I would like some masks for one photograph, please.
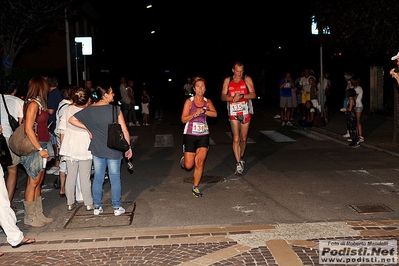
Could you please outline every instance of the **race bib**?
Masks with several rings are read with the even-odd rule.
[[[208,130],[208,126],[206,124],[198,122],[193,122],[192,133],[197,134],[202,134],[207,132]]]
[[[231,116],[235,116],[239,113],[242,113],[242,115],[246,115],[248,114],[248,110],[246,102],[235,102],[230,104],[230,114]]]

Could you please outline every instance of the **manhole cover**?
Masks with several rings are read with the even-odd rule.
[[[365,213],[384,212],[394,212],[394,210],[383,204],[375,204],[371,205],[348,205],[357,212],[360,213]]]
[[[115,216],[113,212],[113,208],[111,204],[103,204],[104,212],[98,216],[93,214],[93,211],[87,211],[84,205],[79,205],[73,212],[68,220],[64,225],[64,229],[88,228],[99,227],[105,227],[126,226],[131,225],[133,220],[134,213],[136,206],[136,202],[122,202],[123,206],[126,210],[126,212],[119,216]]]
[[[219,176],[206,176],[206,175],[201,178],[201,183],[216,183],[223,182],[227,179],[225,177]],[[186,179],[185,177],[183,181],[187,183],[192,183],[193,181],[193,177],[187,177]]]

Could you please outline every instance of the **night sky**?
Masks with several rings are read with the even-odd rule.
[[[301,3],[273,3],[251,0],[221,4],[216,1],[205,0],[201,1],[131,1],[128,8],[119,0],[114,0],[112,6],[107,5],[102,8],[102,23],[101,32],[106,49],[109,67],[121,75],[134,76],[143,80],[151,80],[173,76],[179,87],[188,76],[201,75],[210,80],[220,80],[231,73],[231,66],[234,61],[239,60],[245,64],[247,74],[254,76],[259,69],[271,69],[279,75],[289,69],[297,72],[301,69],[317,61],[318,49],[313,49],[314,56],[307,56],[309,44],[312,38],[310,31],[310,14],[308,5]],[[154,8],[146,9],[147,3],[151,3]],[[155,30],[156,34],[150,34],[150,30]]]

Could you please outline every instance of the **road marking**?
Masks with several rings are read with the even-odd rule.
[[[174,146],[173,135],[171,134],[166,134],[162,135],[155,135],[155,142],[154,147],[172,147]]]
[[[269,131],[259,131],[263,134],[267,136],[276,142],[295,142],[297,141],[284,135],[276,131],[272,130]]]
[[[257,143],[256,142],[252,140],[252,139],[248,137],[247,140],[247,144],[253,143]],[[226,132],[227,135],[231,138],[232,138],[232,136],[231,132]]]
[[[300,130],[292,130],[295,132],[302,135],[307,137],[318,141],[329,140],[330,138],[323,135],[312,132],[308,130],[298,129]]]

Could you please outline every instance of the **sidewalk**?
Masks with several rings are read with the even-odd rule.
[[[393,143],[394,131],[394,119],[391,117],[387,117],[376,115],[369,115],[367,111],[362,113],[361,121],[363,128],[363,136],[366,140],[360,145],[389,153],[395,156],[399,157],[399,143]],[[338,110],[334,110],[329,116],[329,120],[326,126],[318,128],[316,126],[310,129],[341,140],[346,139],[342,136],[346,133],[346,122],[344,114]]]
[[[73,265],[210,265],[218,266],[227,265],[272,265],[286,266],[319,265],[318,240],[399,240],[399,220],[369,221],[345,221],[289,224],[267,224],[256,226],[207,227],[193,228],[188,226],[172,228],[138,228],[127,226],[100,227],[61,230],[66,221],[58,219],[45,230],[30,228],[23,228],[26,235],[37,239],[36,244],[23,246],[17,249],[12,249],[6,242],[3,233],[0,250],[6,254],[0,258],[0,264],[5,265]],[[386,152],[399,158],[399,146],[392,142],[394,121],[390,118],[364,114],[362,120],[365,142],[361,145]],[[330,121],[323,127],[310,129],[345,142],[342,136],[347,128],[344,115],[338,111],[330,114]],[[91,223],[94,221],[81,215],[82,222]],[[119,218],[130,219],[127,215]],[[66,209],[64,204],[61,208]]]

